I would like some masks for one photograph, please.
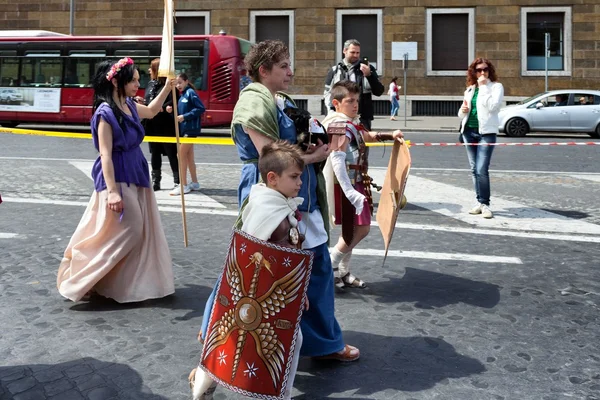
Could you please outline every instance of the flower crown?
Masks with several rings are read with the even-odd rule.
[[[107,74],[106,77],[108,81],[111,81],[120,70],[124,67],[128,65],[134,64],[134,62],[131,58],[127,57],[120,59],[117,63],[113,64],[110,70]]]

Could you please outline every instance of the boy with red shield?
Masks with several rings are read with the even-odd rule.
[[[263,147],[259,160],[259,170],[264,183],[255,184],[251,189],[248,202],[241,215],[243,225],[241,229],[246,235],[235,232],[213,306],[199,367],[192,371],[189,378],[192,386],[194,400],[211,400],[218,382],[233,391],[253,397],[277,399],[290,399],[302,341],[302,335],[299,325],[302,308],[309,309],[306,294],[312,261],[312,253],[300,250],[303,238],[298,229],[299,212],[297,208],[304,199],[297,197],[302,185],[301,176],[304,165],[300,149],[286,141],[277,141]],[[246,271],[253,265],[255,266],[253,276]],[[270,246],[260,246],[265,240]]]

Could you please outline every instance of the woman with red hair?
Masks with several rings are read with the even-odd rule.
[[[477,199],[477,203],[468,213],[475,215],[481,214],[484,218],[488,219],[493,217],[490,207],[490,191],[489,166],[499,130],[499,122],[498,113],[503,104],[504,98],[504,91],[503,86],[498,80],[494,66],[487,58],[477,58],[470,65],[467,71],[467,80],[463,103],[458,112],[458,116],[461,120],[461,131],[467,152]]]

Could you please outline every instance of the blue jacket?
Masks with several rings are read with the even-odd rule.
[[[178,101],[178,115],[183,115],[184,121],[180,123],[180,133],[183,137],[186,133],[191,133],[195,135],[199,134],[201,129],[201,120],[200,118],[201,114],[205,112],[205,107],[204,105],[195,91],[190,85],[183,92]]]

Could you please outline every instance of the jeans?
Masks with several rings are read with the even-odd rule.
[[[490,202],[490,192],[489,167],[491,161],[491,157],[495,146],[485,144],[492,144],[496,143],[496,134],[491,134],[483,135],[479,134],[478,129],[465,127],[463,133],[464,143],[476,143],[481,145],[475,146],[465,145],[473,178],[473,182],[478,202],[485,205],[489,206]]]
[[[399,103],[398,99],[395,98],[397,97],[391,97],[391,115],[392,117],[396,116],[399,109]]]

